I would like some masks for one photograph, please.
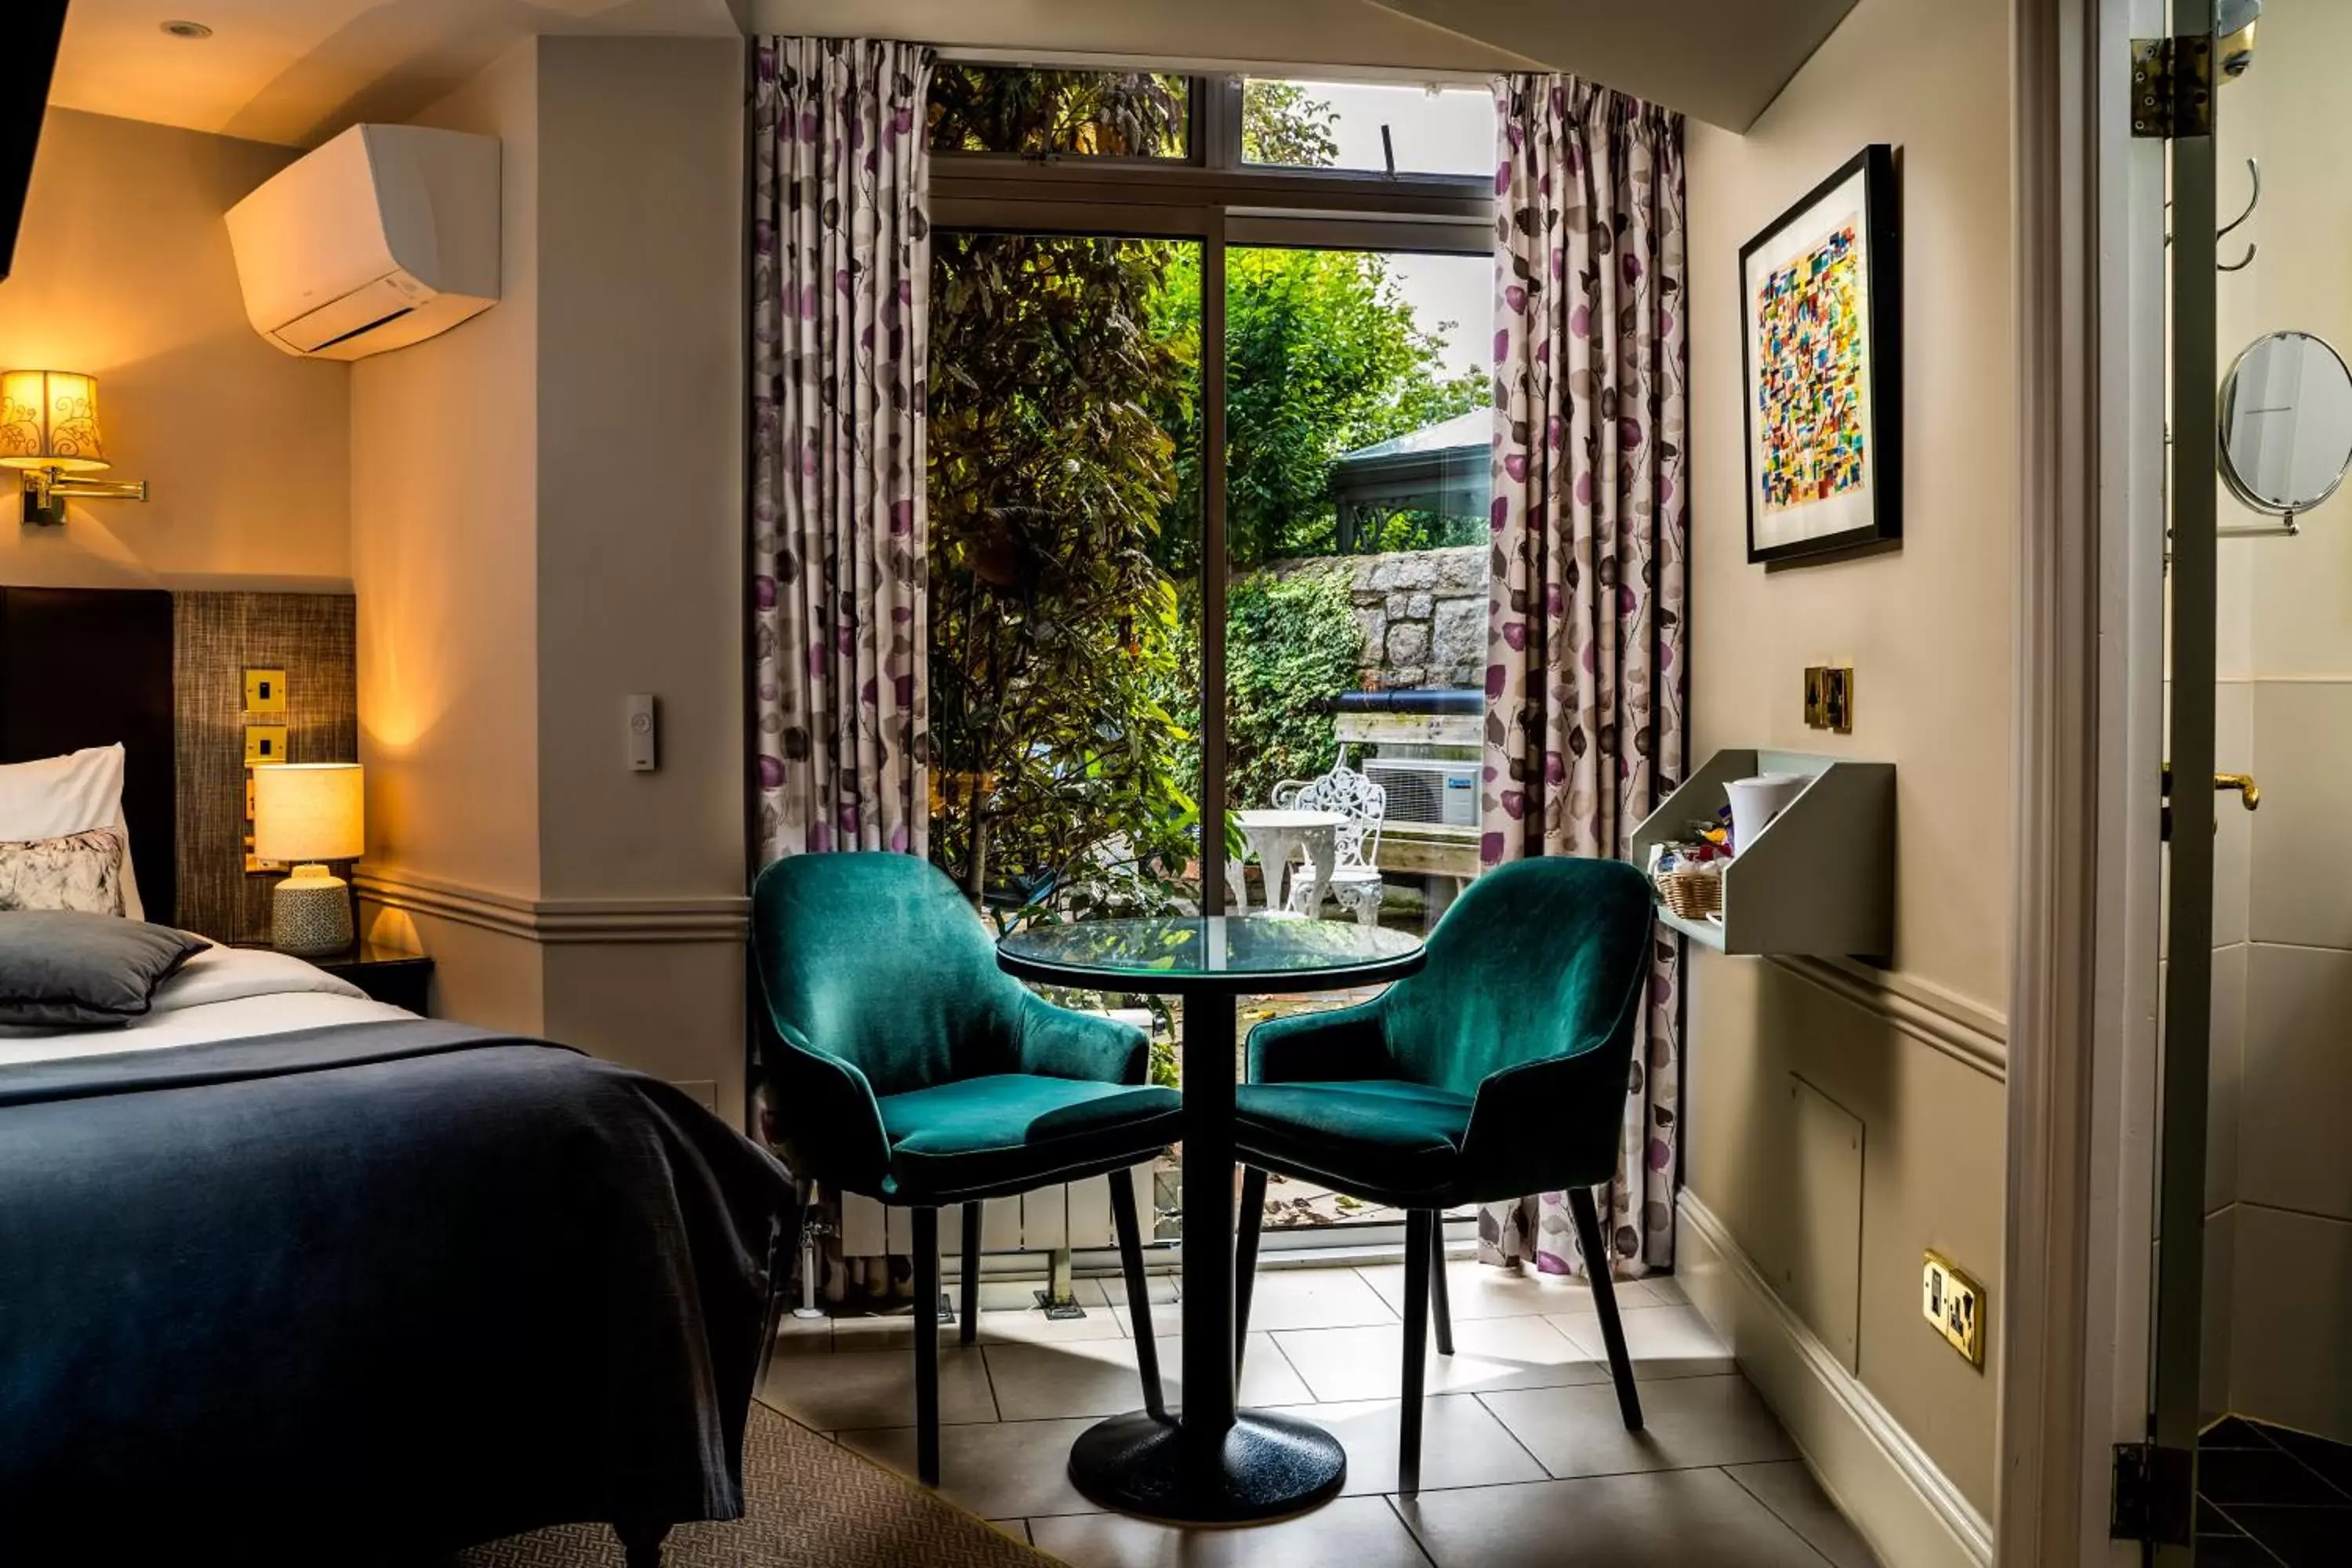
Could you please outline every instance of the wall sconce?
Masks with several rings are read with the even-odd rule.
[[[23,522],[53,527],[65,523],[68,499],[148,499],[147,481],[99,480],[82,477],[109,469],[98,421],[95,378],[79,373],[13,370],[0,375],[0,466],[23,471]]]

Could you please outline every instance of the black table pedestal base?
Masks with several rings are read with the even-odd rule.
[[[1261,1521],[1301,1513],[1338,1494],[1347,1474],[1344,1450],[1335,1436],[1308,1422],[1279,1415],[1242,1411],[1216,1455],[1199,1455],[1177,1421],[1135,1413],[1110,1418],[1083,1433],[1073,1446],[1068,1468],[1072,1481],[1087,1499],[1108,1510],[1174,1523],[1234,1524]]]

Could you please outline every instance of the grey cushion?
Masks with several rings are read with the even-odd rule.
[[[117,1026],[146,1014],[154,990],[209,942],[183,931],[110,916],[68,911],[0,911],[0,1025],[58,1026]]]

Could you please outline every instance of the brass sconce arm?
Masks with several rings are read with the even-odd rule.
[[[148,500],[149,488],[146,480],[127,481],[85,479],[48,469],[25,470],[21,520],[28,525],[60,526],[66,522],[66,502],[70,500],[91,500],[97,499]]]

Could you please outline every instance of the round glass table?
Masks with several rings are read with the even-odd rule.
[[[1345,1452],[1327,1431],[1296,1417],[1237,1409],[1233,1183],[1238,997],[1242,994],[1298,994],[1385,983],[1410,975],[1424,962],[1423,941],[1410,934],[1355,923],[1271,916],[1100,921],[1024,930],[999,942],[999,965],[1016,977],[1060,987],[1182,996],[1183,1092],[1182,1411],[1169,1417],[1139,1412],[1109,1418],[1081,1435],[1072,1450],[1068,1471],[1078,1490],[1101,1506],[1161,1521],[1234,1524],[1279,1517],[1314,1507],[1339,1492],[1345,1478]]]

